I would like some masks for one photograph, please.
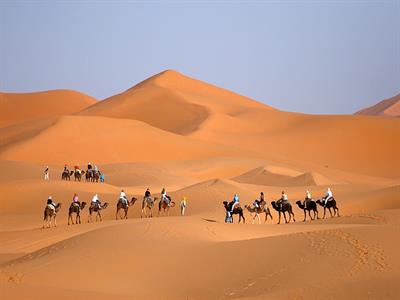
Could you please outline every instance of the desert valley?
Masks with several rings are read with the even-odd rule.
[[[186,76],[176,71],[168,70],[147,79],[119,94],[100,101],[77,91],[61,90],[24,94],[0,93],[0,299],[272,299],[400,299],[400,125],[399,96],[361,114],[347,115],[313,115],[282,111],[238,94]],[[322,199],[328,187],[332,189],[341,216],[322,218],[324,207],[318,205],[320,219],[303,221],[304,213],[296,204],[309,189],[313,199]],[[108,207],[102,211],[103,222],[88,222],[88,207],[81,211],[82,224],[68,225],[68,208],[75,193],[88,204],[96,193]],[[158,216],[157,204],[151,218],[141,218],[142,198],[147,187],[157,197],[164,187],[177,205],[170,208],[170,216]],[[85,167],[90,161],[105,174],[105,183],[60,180],[64,165]],[[277,224],[279,214],[270,203],[280,198],[282,190],[286,192],[297,222]],[[244,207],[252,204],[262,191],[273,218],[253,224],[253,215]],[[230,201],[237,193],[247,222],[240,225],[236,214],[233,223],[225,223],[226,211],[222,201]],[[62,206],[57,216],[57,227],[43,228],[43,212],[49,195]],[[127,220],[116,219],[116,206],[121,189],[139,200],[129,208]],[[178,205],[184,196],[187,200],[186,215],[181,217]],[[45,166],[49,166],[49,181],[42,179]]]

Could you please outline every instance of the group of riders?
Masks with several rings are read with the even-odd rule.
[[[100,180],[100,182],[104,182],[104,173],[100,172],[99,168],[95,165],[93,166],[90,162],[87,164],[86,179],[95,177],[95,175],[98,175]],[[84,174],[83,173],[83,170],[78,166],[80,165],[75,165],[74,168],[74,173],[80,175]],[[70,170],[67,164],[64,165],[63,174],[70,174]],[[49,167],[47,166],[45,170],[45,179],[46,177],[46,173],[48,174]]]
[[[230,209],[227,213],[231,216],[235,208],[240,206],[239,198],[238,194],[234,194],[233,200],[231,201],[230,205]],[[284,190],[283,192],[282,190],[281,198],[277,201],[277,204],[279,208],[279,210],[282,210],[283,205],[287,202],[288,202],[288,197]],[[328,188],[326,193],[322,200],[325,208],[329,201],[333,200],[333,194],[330,188]],[[253,203],[253,207],[257,209],[260,208],[261,203],[263,203],[265,198],[264,194],[265,193],[261,192],[259,198],[254,201]],[[307,190],[306,193],[305,198],[303,202],[304,207],[307,208],[312,198],[311,194],[309,190]]]
[[[171,206],[171,198],[167,193],[166,189],[164,187],[161,192],[161,201],[165,202],[167,206]],[[92,198],[91,202],[91,206],[94,208],[101,209],[101,201],[97,193]],[[119,201],[125,205],[129,206],[129,201],[127,196],[123,189],[122,189],[119,196]],[[56,209],[56,205],[57,205],[53,200],[52,196],[49,196],[47,200],[47,205],[51,210],[55,211]],[[80,207],[81,204],[78,196],[75,192],[72,199],[72,205],[76,205],[76,206]],[[147,188],[144,194],[144,200],[147,198],[151,198],[152,196],[149,188]],[[186,197],[184,200],[186,206]]]

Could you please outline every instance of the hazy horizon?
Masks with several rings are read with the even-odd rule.
[[[145,79],[167,69],[172,69],[189,76],[235,92],[280,109],[299,112],[331,114],[351,113],[400,93],[400,0],[388,1],[254,1],[250,2],[168,1],[139,2],[135,1],[101,2],[92,1],[83,3],[69,2],[34,1],[29,3],[21,1],[4,1],[0,3],[0,90],[6,92],[27,92],[57,89],[73,89],[102,100],[125,90]]]

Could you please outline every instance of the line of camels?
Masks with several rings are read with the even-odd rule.
[[[340,216],[336,201],[333,197],[332,199],[328,201],[326,206],[323,200],[319,199],[315,201],[311,199],[306,201],[305,206],[302,201],[299,200],[295,202],[299,208],[303,210],[304,214],[303,222],[305,222],[307,217],[307,212],[311,220],[319,219],[317,204],[318,204],[324,208],[323,219],[327,218],[326,217],[326,211],[328,208],[331,217]],[[280,224],[281,220],[281,214],[285,218],[285,223],[289,223],[292,219],[295,223],[295,218],[292,207],[291,203],[288,201],[284,201],[281,206],[276,201],[272,201],[271,204],[274,209],[278,212],[278,217],[279,219],[277,224]],[[260,215],[265,213],[265,219],[264,223],[267,222],[269,216],[273,220],[270,210],[267,206],[267,201],[261,201],[258,208],[250,205],[245,205],[245,209],[253,216],[253,225],[257,217],[258,223],[261,224]],[[245,223],[244,211],[242,207],[236,206],[232,212],[232,208],[233,202],[224,201],[223,204],[225,208],[227,216],[225,220],[228,223],[233,223],[233,215],[239,215],[238,223],[240,223],[243,219],[243,223]],[[288,213],[289,221],[286,217],[286,213]],[[312,217],[311,212],[314,212]]]
[[[158,217],[164,215],[169,216],[171,208],[175,207],[175,202],[171,200],[169,205],[164,201],[159,201],[157,197],[145,197],[142,202],[141,214],[141,218],[153,217],[153,209],[158,201]],[[53,208],[48,205],[47,204],[44,211],[43,228],[50,228],[53,222],[54,227],[57,227],[56,217],[61,208],[61,203],[57,203]],[[68,212],[68,225],[73,224],[81,224],[81,211],[86,207],[87,203],[85,202],[78,203],[71,203]],[[132,197],[131,200],[127,200],[119,199],[117,203],[116,212],[116,220],[121,219],[127,219],[129,207],[134,205],[137,200],[137,197]],[[92,202],[89,208],[88,223],[93,222],[93,212],[96,216],[95,221],[102,221],[101,211],[105,209],[109,206],[108,202],[99,205]]]
[[[61,180],[68,181],[70,181],[72,176],[74,176],[74,180],[80,182],[82,179],[83,174],[85,177],[86,182],[99,182],[101,174],[101,172],[92,170],[91,172],[82,170],[74,170],[68,171],[70,170],[64,170],[61,175]]]
[[[340,216],[338,207],[335,199],[332,199],[325,205],[323,201],[319,199],[317,200],[307,200],[305,206],[301,200],[296,201],[297,206],[304,211],[304,216],[303,223],[307,217],[307,212],[311,220],[319,219],[317,204],[324,208],[323,218],[325,219],[326,215],[326,211],[328,208],[331,217]],[[288,223],[293,219],[295,223],[295,218],[290,201],[284,201],[280,206],[276,201],[272,201],[271,205],[278,213],[279,220],[277,224],[280,224],[282,213],[286,223]],[[260,215],[265,213],[265,222],[267,222],[269,216],[273,220],[272,215],[266,201],[261,201],[258,208],[249,205],[245,205],[245,209],[253,216],[253,225],[257,217],[259,225],[261,222]],[[68,213],[68,224],[81,224],[81,218],[80,214],[87,204],[86,202],[80,202],[80,204],[75,203],[71,203]],[[57,214],[61,208],[61,203],[57,203],[54,210],[47,204],[44,211],[43,228],[50,228],[52,221],[55,227]],[[116,216],[116,220],[121,219],[127,219],[129,207],[134,205],[138,198],[132,197],[130,201],[124,201],[120,198],[117,203]],[[141,214],[141,218],[153,217],[153,209],[158,199],[157,197],[145,197],[142,202]],[[232,216],[227,222],[233,223],[233,215],[239,215],[238,224],[242,221],[245,223],[244,211],[242,207],[238,206],[231,212],[233,202],[223,201],[226,213]],[[91,203],[89,210],[88,222],[93,222],[92,215],[96,213],[96,223],[98,220],[102,221],[101,211],[108,207],[108,202],[101,205]],[[161,216],[163,214],[169,216],[170,208],[174,207],[176,203],[171,200],[170,205],[163,201],[158,201],[158,215]],[[286,217],[286,213],[288,213],[289,221]],[[73,216],[75,213],[75,223]]]

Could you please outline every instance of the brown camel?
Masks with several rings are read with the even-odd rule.
[[[87,172],[86,170],[85,177],[86,182],[88,182],[92,180],[92,173],[93,171],[88,170]]]
[[[55,228],[57,226],[56,221],[56,216],[59,211],[61,207],[61,203],[59,203],[54,206],[50,204],[47,204],[44,211],[43,228],[50,228],[51,226],[51,222],[53,219],[54,225]]]
[[[323,218],[325,218],[326,214],[327,207],[330,213],[331,217],[335,217],[337,213],[338,218],[339,216],[340,218],[339,210],[337,206],[336,201],[333,197],[332,199],[328,201],[326,205],[325,206],[325,201],[322,202],[319,198],[316,202],[317,203],[323,207],[324,207],[324,213]],[[332,209],[333,208],[334,213],[333,215],[331,209]]]
[[[142,203],[141,218],[143,217],[143,213],[146,218],[149,217],[147,216],[152,217],[153,216],[152,211],[153,208],[158,198],[156,196],[154,199],[151,197],[144,197]]]
[[[99,218],[101,223],[102,219],[101,214],[100,212],[108,207],[108,203],[107,202],[103,204],[100,206],[97,204],[95,204],[92,202],[89,208],[89,212],[88,223],[91,222],[92,222],[92,213],[95,212],[96,214],[96,223],[99,216]]]
[[[295,223],[295,219],[294,214],[292,208],[292,204],[291,206],[290,202],[286,201],[283,202],[282,205],[277,204],[276,201],[272,201],[271,204],[274,209],[279,212],[279,219],[277,224],[280,224],[281,218],[281,213],[283,214],[285,221],[285,223],[287,223],[291,221],[292,216],[293,216],[293,220]],[[289,221],[287,221],[286,217],[285,212],[288,212],[289,216]]]
[[[315,220],[315,218],[319,219],[317,207],[316,202],[310,199],[308,200],[304,200],[306,201],[305,206],[300,200],[296,201],[296,203],[300,209],[302,209],[304,212],[304,217],[303,222],[306,221],[306,211],[308,211],[308,214],[311,220]],[[314,215],[312,218],[311,214],[311,212],[312,210]]]
[[[159,211],[158,215],[160,216],[162,212],[168,216],[169,216],[169,212],[170,208],[175,206],[175,202],[171,201],[173,200],[171,198],[169,206],[168,203],[166,201],[160,200],[159,203]]]
[[[82,176],[83,174],[84,176],[85,172],[84,170],[75,170],[74,172],[73,170],[74,180],[77,181],[77,179],[80,183]]]
[[[80,212],[85,208],[86,204],[86,202],[81,202],[80,204],[78,203],[71,203],[69,210],[68,225],[70,225],[70,220],[72,223],[73,224],[81,224]],[[76,214],[75,223],[74,222],[72,215],[74,213]]]
[[[265,201],[261,201],[259,206],[258,208],[250,206],[251,205],[245,205],[245,208],[252,214],[254,214],[252,224],[254,224],[256,216],[258,219],[258,223],[261,224],[260,218],[260,214],[265,213],[265,223],[267,222],[268,216],[269,215],[272,221],[273,218],[268,207],[266,207],[266,203]]]
[[[66,170],[62,172],[62,174],[61,179],[66,181],[70,181],[72,174],[73,176],[74,171],[70,171]]]
[[[129,207],[134,205],[138,198],[132,197],[131,201],[127,200],[127,202],[123,201],[124,200],[120,198],[118,201],[117,206],[116,216],[116,220],[117,220],[119,216],[120,219],[127,219],[128,211]],[[124,215],[122,218],[121,216],[119,213],[119,212],[122,208],[124,211]]]
[[[231,216],[230,221],[231,219],[230,223],[233,223],[233,215],[237,214],[239,215],[239,219],[238,224],[243,218],[243,223],[245,223],[245,218],[243,213],[243,209],[238,205],[235,207],[233,211],[231,211],[232,209],[233,201],[232,201],[228,203],[228,201],[223,201],[223,204],[225,208],[227,215],[229,214]]]
[[[99,182],[100,178],[100,172],[98,171],[92,171],[92,176],[91,181],[94,182]]]

